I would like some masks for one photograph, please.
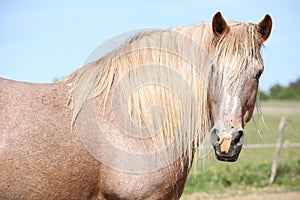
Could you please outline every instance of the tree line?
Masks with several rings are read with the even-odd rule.
[[[299,77],[296,81],[292,82],[287,86],[283,86],[279,84],[276,84],[269,89],[270,90],[266,92],[262,91],[259,91],[259,96],[261,100],[275,99],[282,100],[300,100],[300,79]]]

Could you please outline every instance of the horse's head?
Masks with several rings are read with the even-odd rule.
[[[210,133],[212,143],[218,160],[231,162],[236,161],[242,148],[245,135],[244,127],[247,122],[251,119],[255,105],[260,75],[262,74],[264,67],[260,51],[263,42],[267,40],[270,34],[272,26],[272,18],[267,14],[259,24],[249,24],[230,21],[226,22],[219,12],[213,17],[212,28],[214,36],[212,50],[212,54],[214,61],[209,89],[209,102],[211,122],[212,127]]]

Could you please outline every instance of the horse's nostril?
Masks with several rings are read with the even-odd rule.
[[[218,134],[216,133],[218,133],[218,129],[216,128],[212,128],[212,130],[210,132],[210,138],[213,145],[215,145],[219,144],[220,138]]]
[[[235,144],[240,143],[243,138],[244,134],[244,130],[240,130],[238,131],[237,131],[232,134],[233,136],[233,138],[232,139]]]

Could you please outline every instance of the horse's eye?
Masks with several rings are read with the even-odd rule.
[[[263,70],[260,70],[256,73],[255,78],[257,80],[259,80],[263,72]]]

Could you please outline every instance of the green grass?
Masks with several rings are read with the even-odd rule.
[[[256,187],[260,188],[268,185],[269,178],[274,155],[274,148],[244,148],[241,153],[238,161],[233,163],[228,163],[217,161],[214,157],[214,152],[211,151],[207,157],[203,159],[199,159],[194,165],[185,187],[184,194],[189,194],[195,192],[217,192],[221,193],[226,190],[246,190],[250,187]],[[278,125],[282,117],[285,116],[287,120],[287,124],[284,133],[284,141],[291,143],[300,143],[300,102],[294,101],[267,101],[261,103],[262,111],[264,121],[260,116],[254,115],[255,125],[253,122],[249,122],[245,129],[247,134],[245,144],[263,144],[276,143],[278,136]],[[286,190],[295,190],[300,191],[300,147],[288,147],[282,149],[280,154],[277,174],[274,185],[282,187]]]

